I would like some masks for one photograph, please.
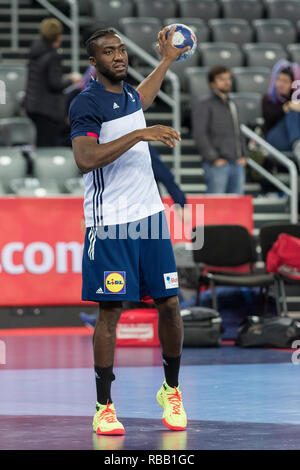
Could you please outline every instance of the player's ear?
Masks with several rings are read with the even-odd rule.
[[[96,66],[96,61],[94,57],[92,56],[90,56],[89,59],[89,61],[92,66]]]

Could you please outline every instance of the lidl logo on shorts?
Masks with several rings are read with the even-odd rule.
[[[120,294],[125,294],[126,292],[126,272],[122,271],[105,271],[104,274],[104,283],[105,293]]]
[[[165,273],[164,276],[165,288],[168,289],[174,288],[178,288],[178,276],[177,272],[172,272],[174,273]]]

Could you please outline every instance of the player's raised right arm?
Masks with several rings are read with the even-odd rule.
[[[72,141],[72,145],[76,163],[83,174],[98,168],[104,167],[114,161],[139,142],[144,141],[160,141],[171,148],[173,148],[176,144],[175,140],[181,141],[179,133],[172,128],[167,126],[156,125],[143,129],[136,130],[108,143],[98,144],[96,137],[90,136],[81,136],[75,137]]]

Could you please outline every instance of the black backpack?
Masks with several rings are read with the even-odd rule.
[[[269,317],[265,316],[248,316],[239,328],[237,337],[235,343],[237,346],[244,347],[263,347],[286,348],[291,348],[294,341],[300,339],[300,322],[292,318],[276,316]]]

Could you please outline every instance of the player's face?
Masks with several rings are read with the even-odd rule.
[[[276,81],[276,88],[279,95],[284,96],[289,96],[291,92],[292,88],[292,81],[290,77],[286,74],[282,73],[280,73]]]
[[[128,56],[126,47],[121,39],[118,35],[108,35],[97,40],[97,50],[96,55],[91,62],[96,68],[98,72],[104,76],[110,81],[114,83],[119,82],[125,79],[127,75],[128,63]]]
[[[213,89],[218,92],[225,93],[227,93],[226,94],[230,92],[232,88],[232,78],[230,73],[229,72],[225,72],[220,74],[216,76],[213,83],[211,84]]]

